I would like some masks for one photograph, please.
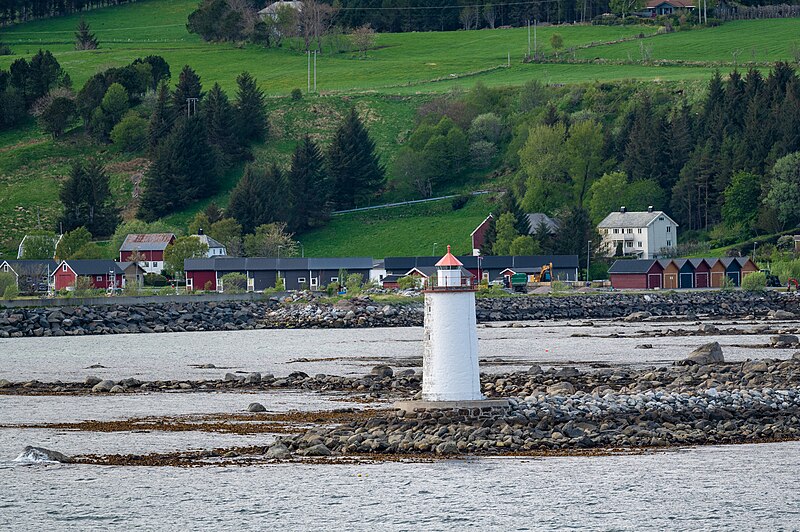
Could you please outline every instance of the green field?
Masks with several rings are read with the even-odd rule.
[[[656,35],[653,26],[577,26],[539,27],[537,36],[540,48],[550,55],[549,38],[556,32],[564,38],[563,62],[523,64],[521,60],[527,48],[527,29],[514,29],[394,34],[380,34],[367,59],[359,59],[350,53],[322,53],[318,60],[318,88],[321,94],[294,101],[285,96],[294,88],[306,89],[306,55],[289,47],[273,50],[251,45],[239,46],[228,43],[207,43],[186,31],[186,16],[197,6],[197,0],[145,0],[137,3],[88,11],[84,15],[101,42],[99,51],[74,51],[73,35],[79,16],[73,16],[37,21],[0,30],[0,42],[9,44],[16,55],[0,57],[0,68],[6,68],[18,57],[28,57],[41,48],[52,50],[78,89],[95,72],[150,54],[163,55],[175,74],[187,63],[198,71],[206,88],[217,81],[232,94],[236,75],[246,69],[256,76],[269,98],[271,139],[253,150],[256,161],[288,163],[295,141],[306,133],[325,143],[348,107],[355,105],[369,126],[384,162],[388,164],[413,126],[416,109],[436,93],[472,87],[478,81],[490,86],[518,86],[534,78],[548,84],[571,84],[632,79],[659,82],[694,82],[705,80],[719,67],[723,73],[737,63],[794,60],[794,44],[800,42],[800,19],[761,20],[732,22],[719,27]],[[59,216],[58,189],[74,158],[98,157],[108,164],[115,198],[127,217],[134,215],[133,181],[148,161],[118,153],[115,148],[88,140],[79,127],[54,142],[32,122],[17,131],[0,133],[0,237],[0,254],[12,252],[22,235],[39,224],[51,229]],[[476,199],[459,212],[448,212],[449,203],[387,210],[335,218],[329,227],[302,236],[310,254],[382,254],[421,253],[435,240],[451,239],[461,253],[468,251],[466,237],[448,227],[448,222],[472,224],[486,216],[485,198]],[[180,227],[211,200],[224,206],[242,170],[238,166],[221,177],[221,193],[166,219]],[[391,181],[382,202],[405,199],[405,192]],[[483,185],[484,176],[470,176],[468,187]],[[642,47],[646,47],[653,62],[642,62]],[[645,39],[630,39],[641,33],[651,36]],[[660,60],[682,64],[652,64]]]
[[[435,243],[437,253],[444,252],[447,245],[451,245],[454,254],[471,254],[470,232],[492,211],[495,198],[489,194],[472,197],[464,207],[456,211],[452,211],[452,200],[447,200],[338,215],[334,215],[327,226],[302,235],[299,240],[303,245],[307,256],[369,256],[381,258],[387,255],[406,256],[431,255]]]

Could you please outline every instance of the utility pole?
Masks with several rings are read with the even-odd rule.
[[[307,93],[310,93],[311,89],[311,67],[310,50],[307,50]]]
[[[438,244],[438,242],[434,242],[432,248],[432,256],[435,256],[435,251],[436,247]]]
[[[313,83],[314,93],[318,92],[317,91],[317,50],[315,50],[314,53],[314,74]]]
[[[194,97],[186,98],[187,104],[187,118],[191,117],[191,116],[197,112],[197,106],[198,98]]]
[[[538,20],[534,19],[534,55],[535,57],[538,53],[537,40],[537,28]]]
[[[587,257],[586,276],[587,286],[590,282],[589,268],[590,264],[590,250],[591,240],[587,241]]]
[[[531,27],[530,20],[528,20],[527,28],[528,30],[528,52],[527,54],[530,59],[531,53]]]

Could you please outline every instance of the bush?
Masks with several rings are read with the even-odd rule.
[[[291,90],[291,99],[294,100],[301,100],[303,95],[301,89],[297,88]]]
[[[13,273],[7,272],[0,272],[0,293],[5,293],[9,286],[16,286],[17,281],[16,277]]]
[[[771,273],[779,278],[781,284],[786,285],[789,279],[796,279],[800,280],[800,259],[787,261],[775,262],[771,263]]]
[[[12,300],[16,299],[19,295],[19,291],[16,284],[9,284],[3,292],[3,300]]]
[[[111,132],[111,138],[114,144],[122,150],[126,152],[136,152],[141,150],[147,145],[148,121],[142,118],[134,112],[129,112],[119,123],[114,126]]]
[[[470,194],[462,194],[452,200],[451,206],[453,211],[459,210],[466,205],[470,198]]]
[[[225,293],[233,294],[244,293],[247,288],[247,279],[245,275],[240,273],[232,272],[222,276],[222,286]]]
[[[723,290],[729,290],[734,289],[735,285],[732,279],[726,275],[722,277],[720,288]]]
[[[175,290],[173,287],[169,286],[165,286],[160,289],[157,293],[157,295],[164,296],[174,295],[175,294]]]
[[[6,56],[13,55],[13,52],[9,46],[5,44],[0,44],[0,56]]]
[[[765,273],[760,271],[751,273],[743,278],[742,283],[742,289],[746,291],[761,291],[766,288],[767,280]]]
[[[162,275],[153,273],[146,273],[144,276],[144,286],[162,287],[167,285],[168,281],[166,277]]]
[[[363,274],[349,274],[346,279],[346,285],[348,294],[357,294],[361,292],[363,281]]]
[[[417,281],[415,277],[409,276],[403,276],[398,281],[398,287],[403,290],[412,289],[417,287]]]

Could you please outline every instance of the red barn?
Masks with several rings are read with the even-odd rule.
[[[473,253],[476,256],[480,254],[480,251],[485,241],[486,234],[494,218],[491,212],[475,229],[471,234],[471,238]]]
[[[148,273],[161,273],[164,267],[164,251],[168,245],[172,244],[176,238],[174,234],[170,233],[155,233],[151,234],[128,234],[119,251],[119,262],[133,262],[138,253],[138,265]]]
[[[97,289],[122,288],[124,283],[124,273],[113,260],[70,260],[61,262],[52,274],[54,287],[56,291],[74,288],[79,277],[88,278],[92,287]]]
[[[608,272],[610,276],[612,287],[616,289],[647,289],[662,288],[662,282],[663,267],[657,260],[617,260],[611,267]]]

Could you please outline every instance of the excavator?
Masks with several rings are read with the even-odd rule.
[[[511,287],[514,292],[526,292],[528,283],[548,283],[552,281],[552,272],[553,266],[551,261],[551,263],[543,265],[538,273],[533,273],[529,275],[524,273],[516,273],[511,276]]]

